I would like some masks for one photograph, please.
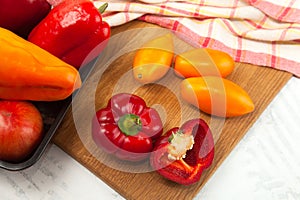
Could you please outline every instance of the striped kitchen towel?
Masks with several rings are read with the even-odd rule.
[[[290,72],[300,78],[300,1],[294,0],[220,0],[191,0],[189,1],[177,0],[114,0],[108,1],[94,0],[94,4],[98,7],[105,2],[110,3],[102,18],[112,26],[120,25],[135,19],[153,23],[172,30],[189,38],[188,42],[197,47],[206,47],[220,50],[228,53],[238,62],[244,62],[273,68]]]

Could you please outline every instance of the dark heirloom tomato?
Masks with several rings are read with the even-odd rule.
[[[159,174],[172,181],[185,185],[190,185],[200,180],[202,172],[211,165],[214,157],[214,143],[210,128],[204,120],[200,119],[193,119],[184,123],[180,128],[176,127],[170,130],[157,141],[150,157],[150,164]]]
[[[16,1],[12,0],[0,0],[0,27],[7,29],[15,33],[24,38],[26,38],[31,30],[48,14],[51,9],[50,4],[45,0],[20,0]]]
[[[93,139],[98,146],[106,152],[114,155],[122,160],[135,161],[145,160],[149,155],[153,148],[153,140],[160,137],[163,131],[163,125],[159,115],[155,109],[148,107],[143,99],[136,95],[125,93],[121,93],[113,96],[109,101],[106,107],[97,111],[92,123],[92,135]]]

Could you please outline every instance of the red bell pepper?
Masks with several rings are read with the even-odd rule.
[[[210,128],[204,120],[200,119],[193,119],[184,123],[181,128],[177,127],[173,128],[166,133],[159,139],[157,141],[150,157],[150,164],[159,174],[172,181],[185,185],[190,185],[200,180],[202,172],[211,165],[214,157],[214,143],[212,134]]]
[[[77,68],[89,62],[97,56],[105,47],[110,36],[110,28],[109,24],[102,20],[101,14],[99,11],[90,0],[64,0],[52,9],[48,15],[32,30],[28,37],[28,40],[44,49],[63,60],[69,64]],[[105,4],[100,9],[105,10],[107,4]]]
[[[163,129],[163,125],[159,115],[155,109],[148,107],[143,99],[136,95],[125,93],[121,93],[113,96],[109,101],[106,107],[97,111],[92,122],[92,138],[99,147],[109,154],[113,154],[118,158],[122,160],[133,161],[140,161],[146,159],[150,154],[153,148],[153,144],[155,139],[161,136]]]

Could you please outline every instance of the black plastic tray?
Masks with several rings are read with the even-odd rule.
[[[39,145],[27,159],[17,163],[8,162],[6,161],[0,160],[0,168],[13,171],[21,170],[27,168],[31,166],[38,161],[40,157],[41,157],[54,134],[61,123],[68,109],[71,105],[73,99],[75,98],[78,91],[75,91],[71,96],[66,99],[60,101],[46,102],[32,102],[39,110],[42,114],[44,126],[43,131],[43,138]],[[81,67],[79,71],[83,84],[96,63],[97,58],[89,63],[85,66]]]

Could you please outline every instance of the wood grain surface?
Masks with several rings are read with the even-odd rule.
[[[100,58],[88,79],[81,89],[67,113],[54,138],[53,142],[127,199],[192,199],[200,190],[206,182],[218,168],[238,143],[276,95],[291,77],[291,74],[273,69],[237,62],[235,70],[228,78],[244,88],[254,101],[256,107],[254,112],[245,116],[225,119],[211,116],[200,112],[194,107],[181,100],[179,89],[179,85],[182,79],[178,77],[170,70],[166,77],[154,84],[141,85],[133,79],[131,68],[135,51],[143,42],[169,31],[150,24],[135,21],[124,25],[113,28],[113,34],[111,42]],[[137,94],[144,98],[148,105],[156,108],[162,117],[165,131],[174,126],[178,126],[188,119],[200,117],[207,121],[213,132],[215,143],[215,157],[212,166],[204,172],[199,182],[191,186],[183,186],[170,182],[151,170],[148,161],[135,164],[122,162],[106,154],[96,147],[91,138],[91,119],[95,110],[106,106],[108,100],[114,93],[127,92]],[[194,47],[192,47],[174,35],[175,48],[178,53]]]

